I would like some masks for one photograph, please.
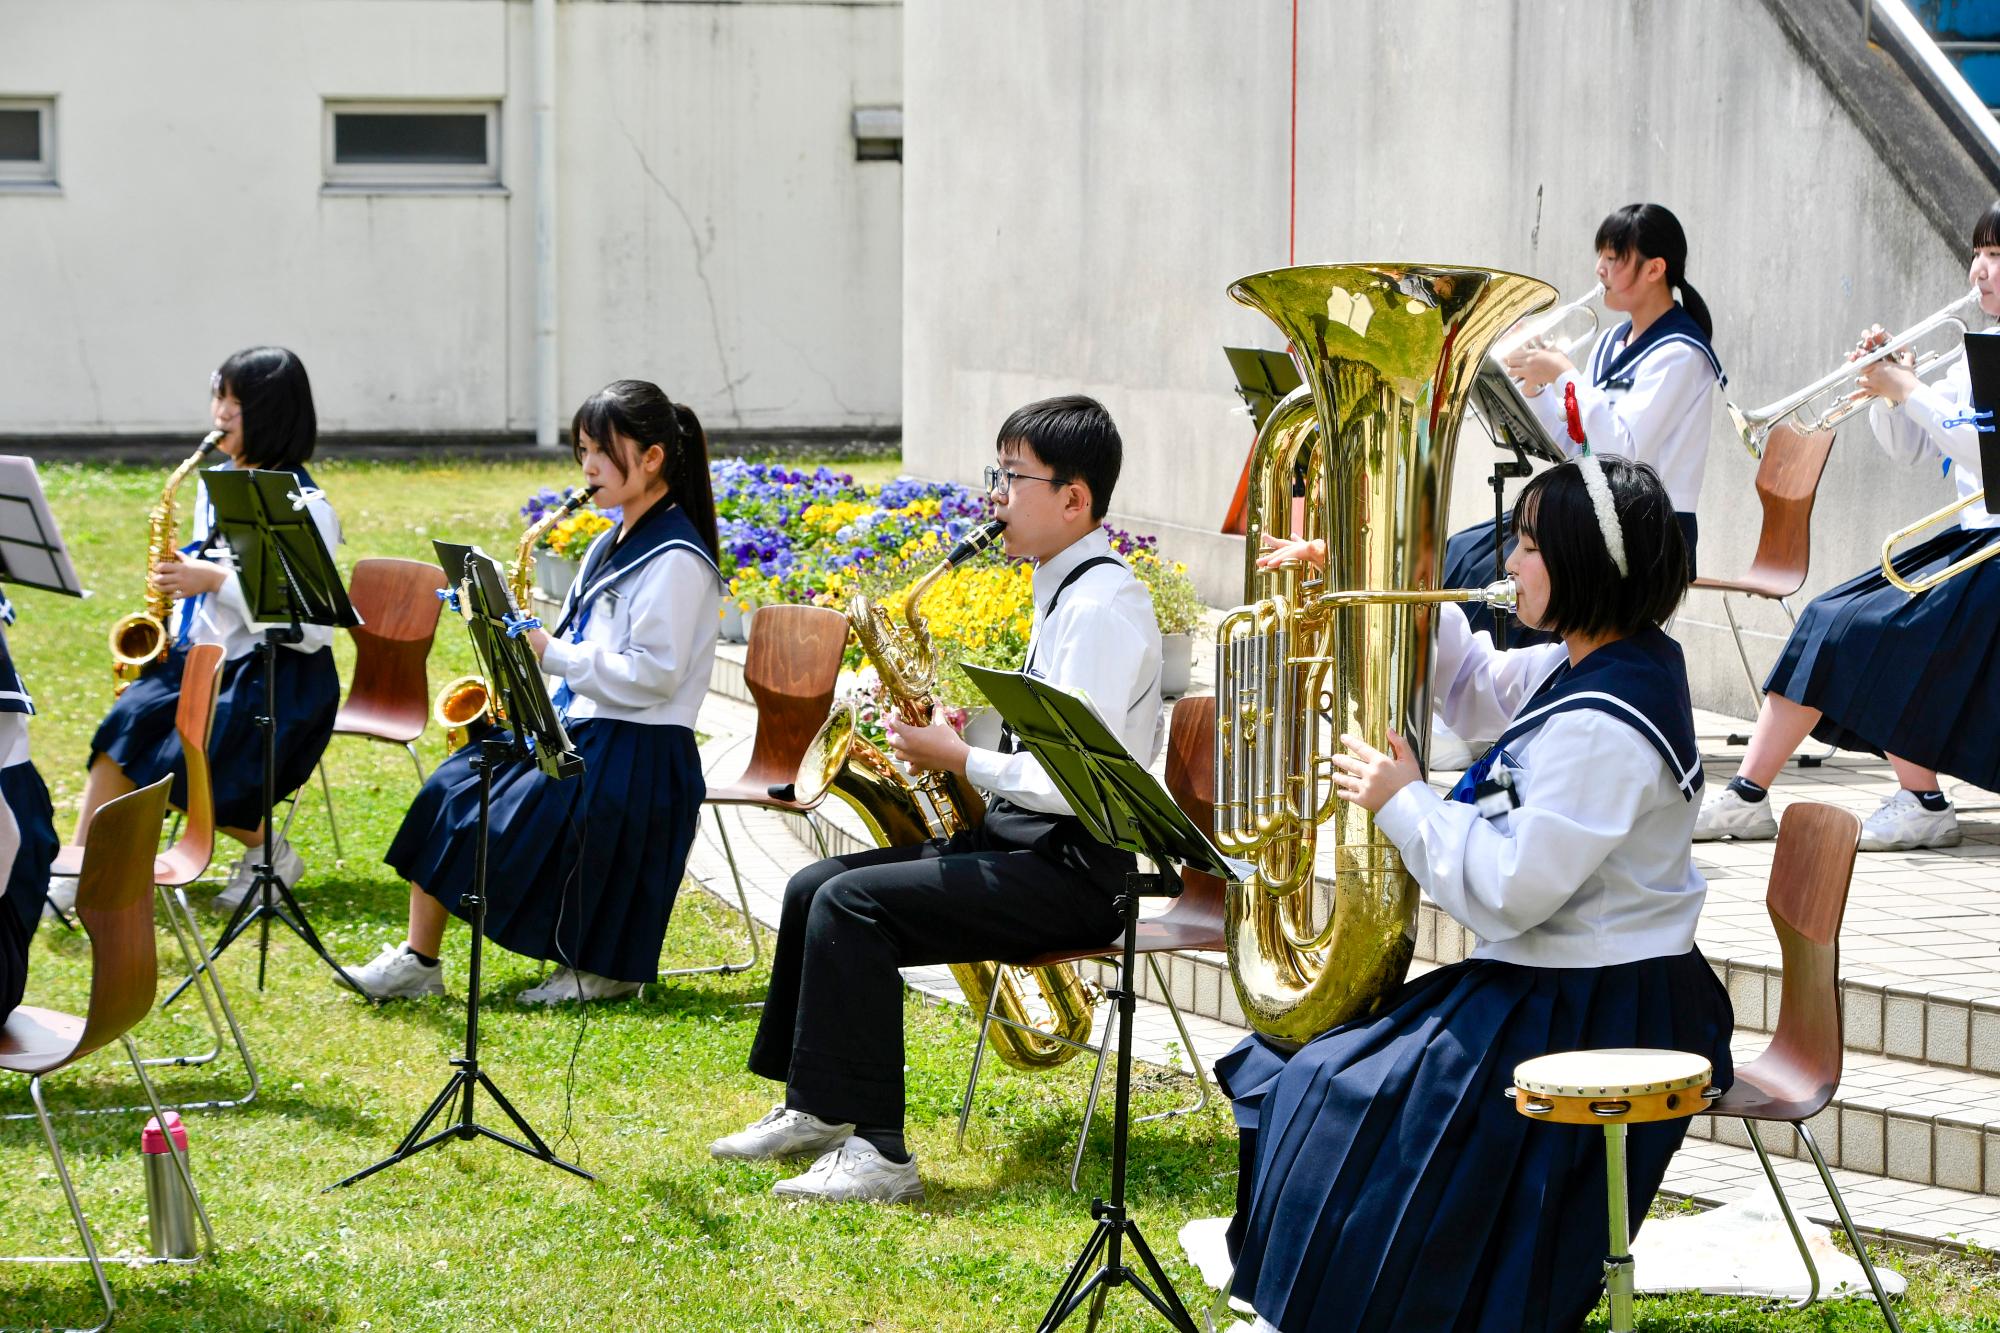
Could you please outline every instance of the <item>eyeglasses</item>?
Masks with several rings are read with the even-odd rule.
[[[983,469],[983,478],[987,495],[994,498],[1002,498],[1010,494],[1013,483],[1020,480],[1041,481],[1057,486],[1070,484],[1068,479],[1049,476],[1038,476],[1017,473],[1007,469],[989,465]]]

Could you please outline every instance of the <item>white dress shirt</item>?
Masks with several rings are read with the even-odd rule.
[[[692,728],[708,689],[719,630],[720,581],[714,568],[700,556],[682,548],[670,548],[619,577],[595,597],[582,636],[551,637],[541,661],[545,671],[566,681],[575,693],[565,712],[569,721],[603,718]],[[616,529],[597,539],[609,542]]]
[[[1870,422],[1879,444],[1890,457],[1904,464],[1948,461],[1961,500],[1983,487],[1978,433],[1972,423],[1949,427],[1943,421],[1964,410],[1971,398],[1969,374],[1963,358],[1948,368],[1938,383],[1921,383],[1899,407],[1877,399],[1870,409]],[[2000,515],[1987,512],[1983,502],[1973,503],[1959,513],[1958,520],[1963,529],[1975,531],[2000,527]]]
[[[190,622],[189,644],[216,643],[223,645],[226,659],[233,661],[255,650],[267,629],[284,628],[287,622],[254,623],[231,552],[219,543],[207,546],[213,531],[213,509],[203,480],[197,490],[192,540],[199,544],[195,556],[223,567],[227,580],[217,592],[184,599],[172,618],[168,633],[176,636],[182,624]],[[344,541],[338,519],[322,491],[304,489],[301,483],[300,494],[330,554]],[[331,646],[334,632],[331,626],[302,625],[302,640],[285,647],[308,654]],[[212,470],[234,470],[233,463]]]
[[[1093,567],[1062,593],[1054,615],[1044,618],[1048,603],[1067,576],[1087,559],[1111,554],[1108,536],[1099,526],[1035,569],[1033,576],[1034,620],[1024,668],[1028,674],[1082,698],[1133,756],[1150,765],[1162,737],[1161,639],[1149,592],[1123,563]],[[1025,751],[1011,754],[975,748],[967,755],[966,775],[974,785],[1029,810],[1060,816],[1074,813],[1036,758]]]
[[[1528,400],[1552,438],[1574,457],[1579,448],[1570,440],[1566,411],[1566,388],[1575,385],[1580,420],[1594,453],[1621,456],[1650,466],[1659,474],[1676,511],[1691,513],[1697,510],[1707,460],[1713,402],[1719,388],[1718,375],[1707,353],[1690,342],[1671,337],[1654,344],[1620,374],[1631,376],[1630,388],[1596,388],[1587,374],[1570,370]],[[1610,361],[1622,347],[1626,324],[1602,334],[1587,364]]]
[[[1700,801],[1688,799],[1662,756],[1633,726],[1599,710],[1553,712],[1541,726],[1509,742],[1504,751],[1520,805],[1489,819],[1468,804],[1447,800],[1422,781],[1405,786],[1381,810],[1376,822],[1430,898],[1481,941],[1472,956],[1537,967],[1600,967],[1684,953],[1692,946],[1707,887],[1692,860],[1691,837]],[[1486,633],[1471,634],[1459,607],[1447,606],[1441,619],[1436,677],[1439,712],[1459,734],[1499,734],[1538,685],[1566,659],[1561,643],[1500,652]]]

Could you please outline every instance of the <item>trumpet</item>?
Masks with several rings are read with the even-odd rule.
[[[1767,436],[1776,426],[1787,423],[1805,435],[1832,429],[1873,399],[1873,393],[1853,387],[1856,377],[1881,361],[1910,353],[1910,368],[1921,378],[1940,372],[1963,356],[1963,335],[1968,331],[1971,312],[1978,309],[1979,293],[1975,287],[1931,315],[1890,338],[1879,347],[1841,366],[1789,395],[1750,411],[1728,403],[1728,412],[1742,442],[1753,458],[1762,459]],[[1942,330],[1947,338],[1955,326],[1957,337],[1956,345],[1916,347]]]
[[[1507,358],[1532,346],[1557,351],[1574,361],[1576,354],[1584,349],[1597,333],[1599,321],[1595,303],[1605,294],[1601,281],[1580,299],[1521,322],[1498,340],[1487,356],[1504,369]]]

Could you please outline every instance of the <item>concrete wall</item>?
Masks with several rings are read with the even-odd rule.
[[[1224,6],[1187,0],[1020,0],[1000,7],[913,0],[906,13],[905,460],[918,473],[974,477],[1004,412],[1033,396],[1078,389],[1101,396],[1121,423],[1129,455],[1114,509],[1191,560],[1211,601],[1240,599],[1240,540],[1215,535],[1248,446],[1221,345],[1281,346],[1269,324],[1224,295],[1234,277],[1286,263],[1292,6],[1273,0]],[[1963,291],[1963,238],[1942,235],[1764,6],[1733,0],[1659,2],[1346,0],[1301,5],[1298,57],[1297,261],[1444,260],[1531,272],[1576,295],[1591,284],[1592,233],[1611,206],[1647,198],[1672,206],[1692,237],[1688,275],[1713,308],[1732,399],[1760,404],[1829,369],[1865,323],[1905,324]],[[1842,435],[1820,496],[1810,593],[1871,564],[1884,530],[1949,498],[1942,478],[1889,465],[1859,421]],[[1747,566],[1758,522],[1753,467],[1718,406],[1701,513],[1704,569],[1723,575]],[[1750,706],[1715,596],[1693,594],[1677,625],[1695,667],[1698,703],[1740,712]],[[1482,480],[1493,453],[1473,426],[1459,447],[1453,518],[1469,523],[1492,503]],[[1740,612],[1764,637],[1751,651],[1767,663],[1784,622],[1774,606]]]
[[[533,418],[532,64],[530,6],[522,0],[0,0],[0,95],[56,96],[60,192],[0,192],[0,434],[200,433],[208,373],[232,349],[263,340],[294,346],[311,368],[323,427],[336,431],[478,434],[530,430]],[[652,377],[717,427],[873,428],[899,419],[901,165],[853,160],[852,107],[901,101],[899,3],[564,3],[558,9],[560,376],[562,412],[613,376]],[[419,192],[322,190],[322,115],[326,98],[465,99],[500,103],[500,188]]]

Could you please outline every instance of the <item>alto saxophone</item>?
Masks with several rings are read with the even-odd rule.
[[[197,450],[180,463],[170,475],[149,517],[146,590],[143,610],[123,616],[110,628],[108,640],[115,681],[114,695],[121,694],[149,666],[167,657],[169,641],[166,625],[172,611],[172,598],[154,583],[154,568],[175,558],[178,548],[177,488],[224,439],[225,431],[218,429],[207,433]]]
[[[473,728],[493,720],[505,721],[497,715],[491,690],[482,675],[468,674],[454,679],[440,690],[434,702],[433,718],[446,732],[447,751],[455,750],[468,739]],[[517,609],[527,610],[533,586],[535,565],[534,548],[544,534],[592,498],[599,487],[590,486],[572,493],[561,505],[546,512],[523,532],[508,578],[508,590]]]
[[[885,754],[858,734],[853,706],[839,703],[806,749],[794,785],[794,799],[810,808],[832,791],[859,814],[880,846],[898,846],[950,835],[981,822],[986,808],[976,789],[961,774],[921,772],[913,782]],[[1060,965],[1031,969],[985,962],[952,965],[950,970],[974,1012],[984,1012],[997,986],[994,1013],[1010,1022],[989,1027],[989,1042],[1004,1062],[1022,1069],[1050,1069],[1073,1057],[1091,1035],[1093,999],[1072,965]],[[991,520],[967,535],[905,594],[902,626],[865,596],[856,595],[846,608],[850,626],[868,660],[874,665],[900,720],[914,727],[930,724],[936,701],[937,652],[920,609],[926,595],[947,572],[992,545],[1005,523]],[[1044,1021],[1031,1014],[1023,994],[1023,973],[1031,973],[1050,1014]]]

